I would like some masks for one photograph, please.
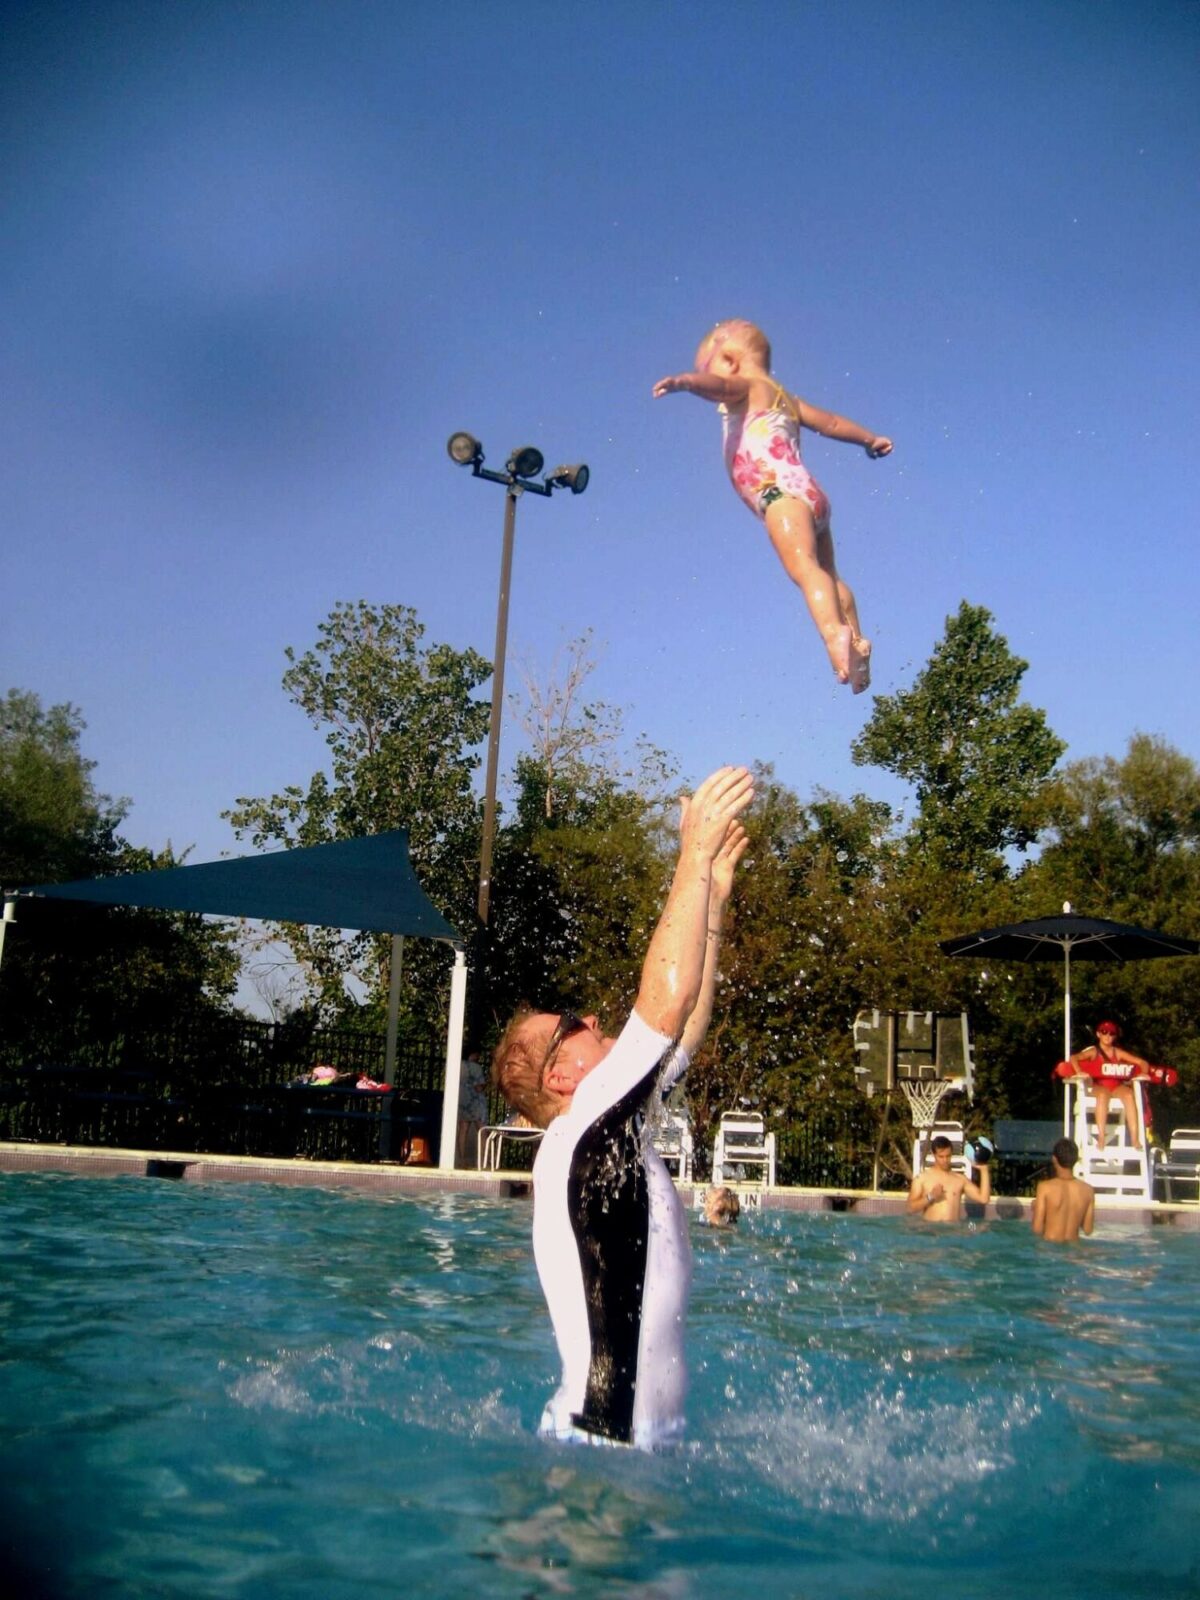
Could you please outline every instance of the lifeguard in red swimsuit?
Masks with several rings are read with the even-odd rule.
[[[1114,1094],[1123,1106],[1132,1144],[1139,1149],[1141,1144],[1134,1080],[1145,1080],[1170,1086],[1177,1082],[1178,1076],[1173,1068],[1154,1066],[1116,1045],[1121,1031],[1115,1022],[1103,1021],[1096,1027],[1096,1043],[1084,1048],[1056,1066],[1055,1075],[1066,1079],[1082,1075],[1092,1079],[1093,1087],[1096,1142],[1102,1149],[1105,1143],[1108,1108]]]

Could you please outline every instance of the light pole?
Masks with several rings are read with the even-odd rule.
[[[543,455],[532,445],[513,450],[502,473],[485,468],[481,442],[466,432],[453,433],[446,448],[455,464],[471,467],[473,476],[505,485],[506,496],[486,774],[485,779],[485,804],[477,907],[479,923],[487,928],[490,906],[490,883],[495,833],[496,792],[503,695],[509,598],[517,500],[527,491],[549,498],[556,488],[569,488],[574,495],[583,493],[591,476],[585,464],[561,466],[540,482],[534,481],[545,465]]]

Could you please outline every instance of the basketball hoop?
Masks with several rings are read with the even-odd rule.
[[[915,1130],[927,1130],[935,1125],[939,1103],[947,1094],[960,1092],[960,1086],[953,1081],[944,1079],[918,1080],[902,1078],[900,1084],[909,1105],[912,1122]]]

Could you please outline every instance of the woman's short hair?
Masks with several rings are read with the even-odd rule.
[[[541,1052],[532,1049],[526,1037],[527,1024],[538,1014],[528,1007],[522,1007],[510,1019],[493,1053],[491,1067],[492,1082],[500,1091],[509,1105],[536,1126],[544,1128],[566,1108],[562,1097],[545,1088],[543,1081],[543,1064]]]

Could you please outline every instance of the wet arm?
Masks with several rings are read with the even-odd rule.
[[[1042,1235],[1044,1232],[1046,1216],[1046,1204],[1044,1194],[1040,1184],[1034,1199],[1031,1219],[1033,1232],[1037,1235]]]
[[[970,1199],[985,1206],[991,1199],[991,1181],[990,1168],[987,1164],[976,1169],[980,1174],[980,1180],[978,1184],[969,1180],[964,1182],[964,1191]]]
[[[706,963],[707,931],[714,862],[730,826],[753,799],[753,780],[745,767],[722,767],[703,783],[689,801],[683,801],[680,852],[667,902],[650,944],[643,968],[636,1009],[642,1020],[661,1033],[678,1039],[699,1002]]]
[[[736,407],[744,406],[748,397],[750,385],[746,379],[694,371],[664,378],[655,383],[652,393],[655,398],[678,392],[690,393],[713,403],[722,403]]]
[[[748,845],[748,839],[740,823],[732,823],[713,865],[710,886],[703,971],[699,996],[686,1024],[681,1042],[684,1053],[690,1058],[699,1047],[706,1035],[711,1017],[719,968],[721,941],[734,872]]]
[[[857,423],[840,415],[809,404],[798,396],[793,396],[799,418],[802,425],[828,438],[861,446],[872,456],[883,456],[891,453],[892,443],[890,439],[876,434]]]

